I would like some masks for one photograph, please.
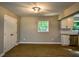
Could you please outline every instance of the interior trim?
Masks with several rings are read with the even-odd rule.
[[[0,54],[0,57],[3,57],[5,54],[5,52],[4,52]]]
[[[61,44],[61,42],[17,42],[20,44]]]
[[[79,11],[77,11],[73,13],[60,19],[60,21],[72,16],[79,13]]]

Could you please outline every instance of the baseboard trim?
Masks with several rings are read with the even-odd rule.
[[[3,57],[5,54],[5,52],[4,52],[0,54],[0,57]]]
[[[15,46],[19,45],[18,41]]]
[[[20,44],[61,44],[61,42],[17,42]]]
[[[4,47],[4,52],[6,53],[7,52],[13,48],[18,45],[18,41],[15,45],[7,50],[6,51]]]

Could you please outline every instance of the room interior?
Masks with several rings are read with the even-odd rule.
[[[79,3],[77,2],[0,2],[0,56],[3,57],[72,57],[79,56]]]

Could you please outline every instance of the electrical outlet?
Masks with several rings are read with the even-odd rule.
[[[26,40],[26,38],[23,39]]]

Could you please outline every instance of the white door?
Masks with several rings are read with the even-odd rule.
[[[4,52],[6,52],[15,46],[17,42],[17,19],[16,19],[10,16],[6,15],[4,17]]]

